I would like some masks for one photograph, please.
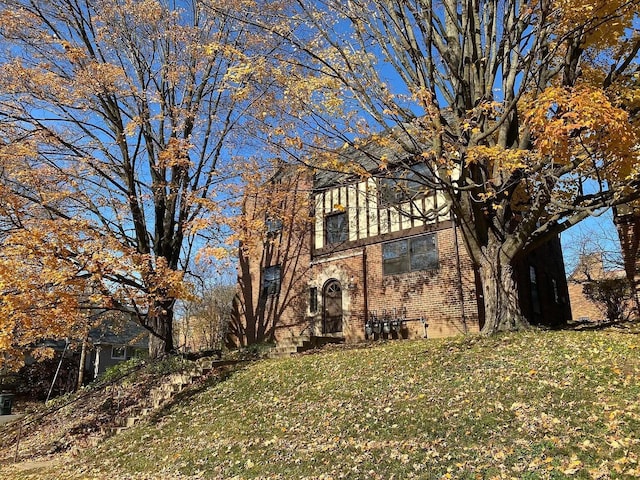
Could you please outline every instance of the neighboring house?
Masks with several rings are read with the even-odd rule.
[[[106,315],[100,325],[90,330],[87,343],[90,347],[85,359],[85,371],[89,373],[89,378],[95,378],[112,366],[136,356],[145,356],[148,351],[148,331],[133,320],[120,317],[116,318],[112,315]]]
[[[575,322],[603,322],[607,320],[607,314],[605,306],[590,299],[584,293],[584,288],[587,283],[605,280],[625,279],[625,271],[620,269],[609,270],[605,269],[602,254],[598,253],[581,256],[577,266],[568,278],[568,288],[571,305],[572,319]]]
[[[429,173],[422,162],[401,171],[394,170],[390,160],[389,176],[381,178],[340,174],[325,170],[281,170],[268,185],[247,194],[244,211],[248,234],[262,221],[263,232],[256,241],[245,240],[241,247],[239,273],[241,317],[235,333],[239,343],[302,336],[342,339],[351,342],[372,338],[441,337],[480,331],[484,321],[484,308],[476,274],[444,194],[425,190],[420,181]],[[571,317],[560,240],[555,237],[520,261],[516,269],[522,310],[531,323],[552,326],[563,324]],[[365,160],[358,163],[371,171],[379,166],[378,162]],[[380,158],[383,154],[377,151],[369,157]]]

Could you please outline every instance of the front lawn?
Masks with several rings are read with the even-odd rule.
[[[472,337],[443,340],[402,341],[374,344],[354,349],[337,348],[322,353],[254,363],[155,419],[113,437],[56,473],[40,470],[41,478],[314,478],[426,478],[626,478],[640,475],[640,348],[638,335],[612,332],[552,332],[533,331],[490,338]]]

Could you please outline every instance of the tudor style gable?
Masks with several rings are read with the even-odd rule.
[[[316,175],[313,193],[314,219],[313,245],[314,253],[319,254],[341,250],[393,238],[398,236],[431,230],[439,223],[450,220],[449,205],[444,194],[428,188],[425,184],[424,178],[430,174],[424,162],[405,168],[397,168],[384,174],[379,173],[366,179],[350,180],[339,174],[330,175],[325,172],[320,176]]]

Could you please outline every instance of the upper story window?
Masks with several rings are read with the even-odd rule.
[[[282,230],[283,224],[282,220],[276,217],[271,216],[266,218],[265,222],[266,232],[269,235],[274,235],[278,233]]]
[[[345,242],[348,240],[348,224],[346,212],[340,212],[329,215],[325,217],[325,244],[330,245]]]
[[[381,205],[385,206],[398,204],[407,202],[417,198],[427,190],[427,186],[425,183],[433,176],[425,163],[418,163],[407,169],[401,170],[397,170],[390,172],[388,176],[380,178],[378,182],[379,200]]]
[[[429,270],[438,268],[439,262],[436,238],[436,233],[403,239],[385,243],[382,247],[383,265],[383,275],[391,275],[423,270]]]
[[[279,294],[280,290],[281,282],[281,267],[279,264],[274,266],[270,266],[263,269],[262,292],[263,296],[275,295]]]

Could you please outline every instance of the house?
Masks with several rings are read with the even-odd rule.
[[[581,256],[575,269],[569,276],[568,281],[568,289],[571,306],[572,316],[572,321],[581,323],[588,322],[600,323],[609,320],[608,317],[613,312],[607,312],[606,302],[596,302],[587,296],[584,290],[586,285],[605,280],[614,281],[626,278],[625,270],[619,269],[606,269],[604,265],[603,256],[600,252]],[[620,312],[627,316],[630,312],[630,305],[626,305]],[[611,297],[610,301],[617,301],[621,298],[617,294]],[[623,296],[623,291],[618,293]]]
[[[101,316],[101,322],[89,331],[87,342],[89,349],[84,360],[85,371],[89,373],[88,378],[94,379],[112,366],[138,356],[146,356],[148,351],[148,331],[131,319],[118,315],[106,313]]]
[[[247,224],[239,262],[240,321],[235,333],[237,343],[304,337],[325,341],[333,339],[353,343],[368,338],[399,338],[442,337],[480,331],[484,321],[484,308],[477,276],[446,198],[442,192],[425,190],[424,181],[430,174],[422,160],[407,167],[395,168],[392,159],[383,173],[372,176],[326,169],[283,168],[264,186],[247,192],[244,209]],[[515,277],[520,286],[520,305],[530,323],[557,326],[571,318],[560,240],[554,238],[530,254],[517,265]],[[388,147],[371,145],[346,153],[355,157],[353,162],[369,173],[379,168],[379,158],[393,155],[380,150]]]

